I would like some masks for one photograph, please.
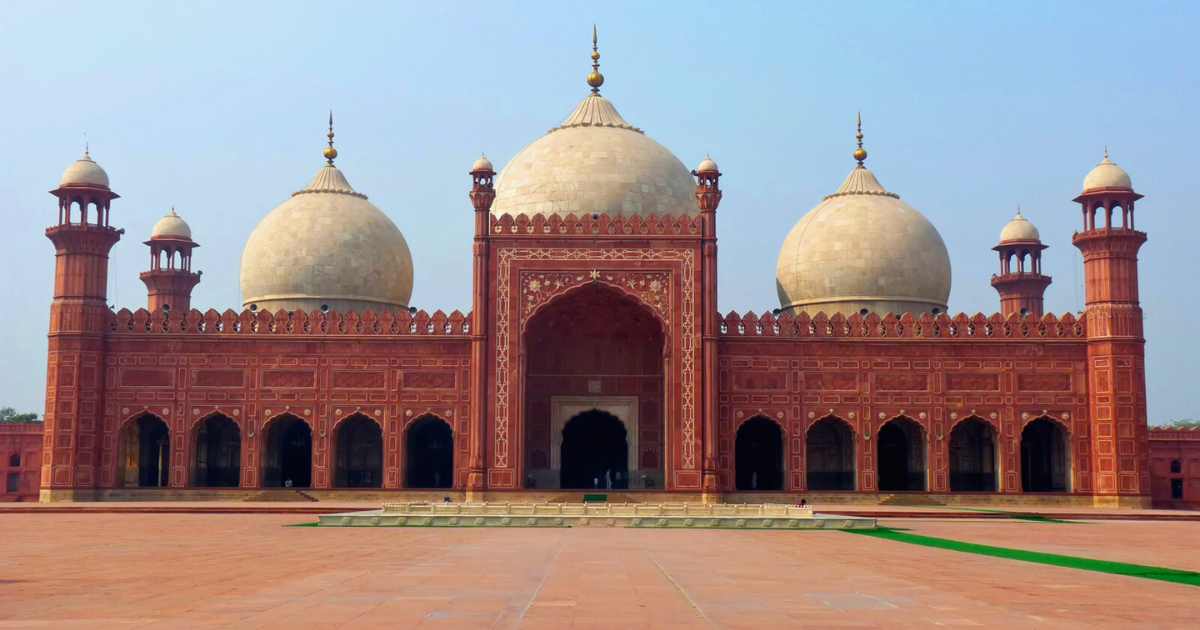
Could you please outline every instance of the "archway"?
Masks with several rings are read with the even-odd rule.
[[[783,434],[778,424],[771,420],[763,417],[755,417],[744,422],[737,431],[735,442],[735,485],[737,490],[756,491],[774,491],[783,489],[784,476],[783,471]]]
[[[599,410],[591,410],[576,415],[567,422],[562,431],[560,487],[564,489],[628,488],[629,475],[627,434],[625,426],[617,417]]]
[[[926,474],[924,429],[914,421],[905,417],[899,417],[890,421],[880,428],[877,439],[878,461],[878,486],[880,491],[922,491],[926,489]]]
[[[809,490],[850,491],[855,490],[855,465],[853,432],[847,423],[839,418],[830,416],[818,421],[809,428],[806,437],[806,452],[807,484]]]
[[[153,414],[145,413],[126,423],[121,433],[119,459],[122,468],[119,481],[122,487],[165,487],[169,485],[170,454],[170,440],[169,429],[165,422]]]
[[[200,422],[196,427],[192,485],[198,487],[238,487],[240,480],[241,446],[241,435],[238,426],[232,419],[220,414],[215,414]]]
[[[1069,491],[1069,480],[1070,464],[1067,432],[1060,424],[1047,418],[1043,417],[1034,420],[1025,426],[1022,432],[1021,441],[1022,491],[1027,492],[1062,492]]]
[[[405,486],[411,488],[449,488],[453,486],[453,433],[451,427],[440,418],[428,416],[414,422],[408,429],[406,437],[406,469]]]
[[[293,415],[286,414],[276,418],[269,423],[266,431],[263,470],[263,487],[309,487],[311,483],[312,457],[312,436],[311,429],[305,421]]]
[[[994,492],[998,490],[997,479],[996,433],[992,425],[979,418],[971,417],[957,424],[951,432],[949,450],[950,491],[955,492]]]
[[[383,445],[381,428],[374,420],[362,414],[356,414],[340,422],[336,429],[335,448],[334,487],[359,488],[381,487],[383,471]]]
[[[612,413],[625,423],[630,449],[622,469],[622,487],[655,488],[663,486],[664,424],[667,406],[664,360],[665,335],[663,323],[649,306],[598,280],[570,290],[541,307],[527,322],[523,340],[525,352],[523,429],[526,477],[521,482],[528,488],[591,487],[594,479],[582,477],[587,472],[567,472],[558,440],[572,417],[594,407]],[[535,281],[546,285],[558,277],[552,275]],[[640,280],[644,286],[664,280]],[[631,408],[632,413],[618,412],[621,407]],[[569,477],[573,486],[563,485]]]

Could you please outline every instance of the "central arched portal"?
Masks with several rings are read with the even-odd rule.
[[[620,489],[629,487],[628,441],[625,425],[616,417],[603,411],[591,410],[577,415],[567,422],[562,431],[562,443],[560,449],[560,487],[566,489]]]
[[[905,417],[899,417],[889,421],[878,430],[878,487],[880,491],[924,491],[926,487],[925,433],[922,427],[914,421]]]
[[[595,281],[565,292],[537,311],[526,324],[524,335],[524,454],[526,473],[522,484],[528,488],[662,488],[665,441],[666,376],[664,363],[665,329],[659,317],[644,303],[603,282]],[[527,281],[545,284],[556,281],[560,274],[550,272]],[[606,441],[583,448],[589,435]],[[646,288],[665,279],[637,280]],[[580,271],[571,273],[586,278],[590,272]],[[584,436],[584,441],[573,440],[576,434]]]

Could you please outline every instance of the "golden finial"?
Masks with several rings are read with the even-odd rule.
[[[593,28],[593,51],[591,55],[592,61],[592,71],[587,77],[587,83],[591,88],[592,94],[599,94],[599,88],[604,84],[604,77],[599,71],[599,64],[600,54],[598,51],[598,39],[596,26],[594,23]]]
[[[867,151],[863,148],[863,138],[861,112],[859,112],[857,116],[857,133],[856,131],[857,148],[853,154],[854,159],[857,160],[859,167],[864,167],[863,161],[864,162],[868,155]]]
[[[333,119],[332,110],[330,110],[329,117],[329,126],[327,135],[328,141],[328,147],[322,152],[327,161],[327,164],[331,166],[334,164],[334,159],[338,156],[338,152],[334,146],[334,142],[333,141],[335,136],[333,128]]]
[[[84,159],[90,159],[90,144],[88,138],[86,130],[83,134],[85,142],[85,146]]]

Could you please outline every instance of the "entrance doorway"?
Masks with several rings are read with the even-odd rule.
[[[922,491],[926,489],[926,476],[924,431],[920,425],[907,417],[899,417],[888,422],[879,430],[877,442],[878,456],[878,486],[880,491]]]
[[[334,487],[351,488],[381,488],[382,482],[383,445],[381,427],[372,419],[362,414],[356,414],[340,422],[336,430],[336,455],[334,477]]]
[[[406,470],[405,485],[409,488],[449,488],[453,486],[453,436],[451,426],[440,418],[431,415],[414,422],[408,429],[406,439]]]
[[[853,432],[845,421],[835,417],[827,417],[816,422],[809,428],[806,438],[807,483],[809,490],[842,491],[853,491],[855,487],[855,469]]]
[[[754,417],[742,424],[736,433],[735,454],[735,484],[737,490],[750,491],[777,491],[783,489],[783,434],[778,424],[771,420],[763,417]]]
[[[957,424],[951,432],[949,452],[950,488],[951,492],[997,492],[997,465],[995,429],[988,423],[980,418],[972,417]]]
[[[263,472],[263,487],[291,487],[306,488],[311,485],[312,453],[312,437],[311,430],[305,421],[293,415],[285,414],[271,421],[266,432]]]
[[[159,417],[146,413],[127,423],[121,433],[119,460],[123,466],[119,476],[122,487],[165,487],[169,485],[170,454],[170,441],[169,428]]]
[[[562,431],[560,487],[566,489],[621,489],[629,487],[628,443],[625,426],[617,417],[604,411],[590,410],[577,415],[567,422]]]
[[[1022,489],[1025,492],[1069,492],[1069,458],[1067,432],[1060,424],[1043,416],[1032,421],[1023,429],[1021,439]]]
[[[192,485],[198,487],[238,487],[240,480],[241,434],[237,424],[227,416],[216,414],[205,419],[196,427],[195,452]]]
[[[640,488],[663,488],[667,413],[672,406],[664,393],[668,391],[664,354],[666,333],[663,322],[652,308],[637,299],[599,280],[568,290],[538,309],[529,319],[522,339],[524,351],[523,420],[522,430],[525,464],[522,485],[527,488],[586,487],[609,484],[607,476],[597,482],[585,472],[566,470],[564,443],[565,427],[574,417],[594,409],[616,417],[624,426],[627,453],[612,486]]]

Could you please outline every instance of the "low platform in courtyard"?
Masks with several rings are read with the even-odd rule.
[[[668,503],[660,504],[608,503],[592,504],[536,503],[441,503],[410,502],[385,504],[381,509],[319,515],[319,525],[329,527],[588,527],[739,529],[868,529],[877,527],[875,518],[814,514],[811,507],[776,504],[711,504]]]

